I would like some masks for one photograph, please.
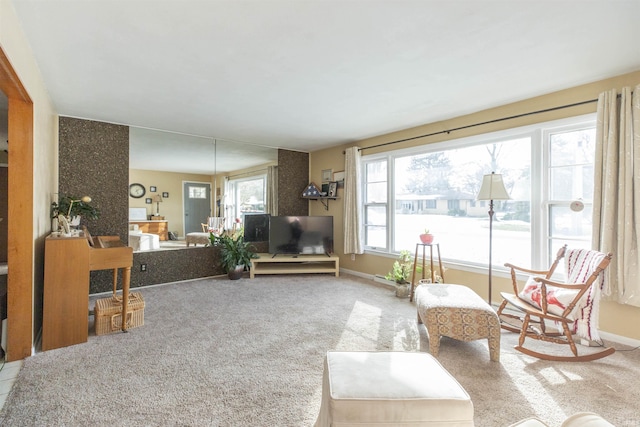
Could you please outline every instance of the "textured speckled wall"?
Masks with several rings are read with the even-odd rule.
[[[129,159],[129,128],[125,126],[65,117],[60,117],[59,128],[59,193],[80,197],[87,195],[92,198],[92,204],[101,211],[101,217],[97,220],[81,219],[93,235],[118,235],[126,243],[128,236],[128,181]]]
[[[308,200],[302,198],[302,194],[309,182],[309,153],[284,150],[279,149],[278,154],[278,216],[285,216],[308,215],[309,211],[308,206]]]
[[[125,126],[60,116],[59,123],[59,194],[81,197],[87,195],[92,198],[92,204],[101,211],[101,217],[96,220],[82,219],[82,224],[86,225],[92,235],[117,235],[125,244],[128,240],[128,181],[129,159],[129,128]],[[112,278],[110,271],[93,271],[91,275],[90,292],[101,292],[110,290]]]

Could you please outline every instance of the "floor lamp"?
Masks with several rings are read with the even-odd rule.
[[[493,206],[494,200],[509,200],[510,198],[505,187],[501,174],[496,174],[493,172],[490,174],[484,175],[482,184],[476,200],[489,200],[489,243],[489,267],[488,276],[489,280],[488,285],[488,302],[491,306],[492,292],[492,225],[494,213]]]

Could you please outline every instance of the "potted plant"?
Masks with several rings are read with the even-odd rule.
[[[402,250],[399,255],[398,259],[394,263],[390,272],[385,277],[385,279],[394,281],[396,284],[396,296],[401,297],[408,296],[410,283],[409,281],[412,271],[413,263],[411,253],[407,250]]]
[[[51,206],[51,219],[56,218],[61,214],[66,216],[70,220],[75,217],[82,217],[93,220],[100,218],[100,210],[91,205],[91,198],[87,196],[80,198],[73,196],[67,196],[61,195],[58,200],[58,202],[53,202]]]
[[[434,238],[433,234],[431,234],[429,229],[427,227],[419,237],[423,244],[430,244],[433,242]]]
[[[55,228],[63,226],[67,229],[69,224],[75,226],[79,225],[81,217],[91,220],[99,219],[101,213],[100,213],[99,209],[91,205],[91,199],[88,195],[80,198],[73,196],[60,195],[58,201],[51,204],[50,215],[52,219],[56,219],[58,225],[53,227]]]
[[[252,264],[251,260],[259,257],[254,251],[252,244],[244,241],[242,229],[235,233],[224,233],[218,237],[210,232],[210,239],[211,245],[220,247],[221,261],[223,267],[227,273],[229,279],[234,280],[240,279],[245,268],[250,268]]]

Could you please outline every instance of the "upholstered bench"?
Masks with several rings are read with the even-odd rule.
[[[186,234],[185,238],[187,247],[188,246],[193,243],[195,247],[197,244],[201,244],[206,245],[210,242],[209,238],[211,233],[207,232],[191,232]]]
[[[473,405],[468,394],[449,372],[444,369],[436,359],[427,353],[411,352],[345,352],[331,351],[326,354],[324,369],[321,407],[315,426],[319,427],[356,426],[443,426],[456,427],[473,426]]]
[[[416,289],[417,313],[418,323],[424,323],[428,332],[430,352],[434,357],[438,355],[441,337],[445,336],[463,341],[469,341],[487,338],[491,361],[499,361],[500,355],[500,323],[497,315],[490,305],[483,300],[472,290],[465,286],[453,284],[422,284]]]

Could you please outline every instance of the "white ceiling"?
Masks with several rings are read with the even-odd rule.
[[[64,115],[304,151],[311,151],[465,114],[640,69],[640,0],[548,0],[433,0],[411,1],[304,0],[126,1],[12,0],[58,113]]]

